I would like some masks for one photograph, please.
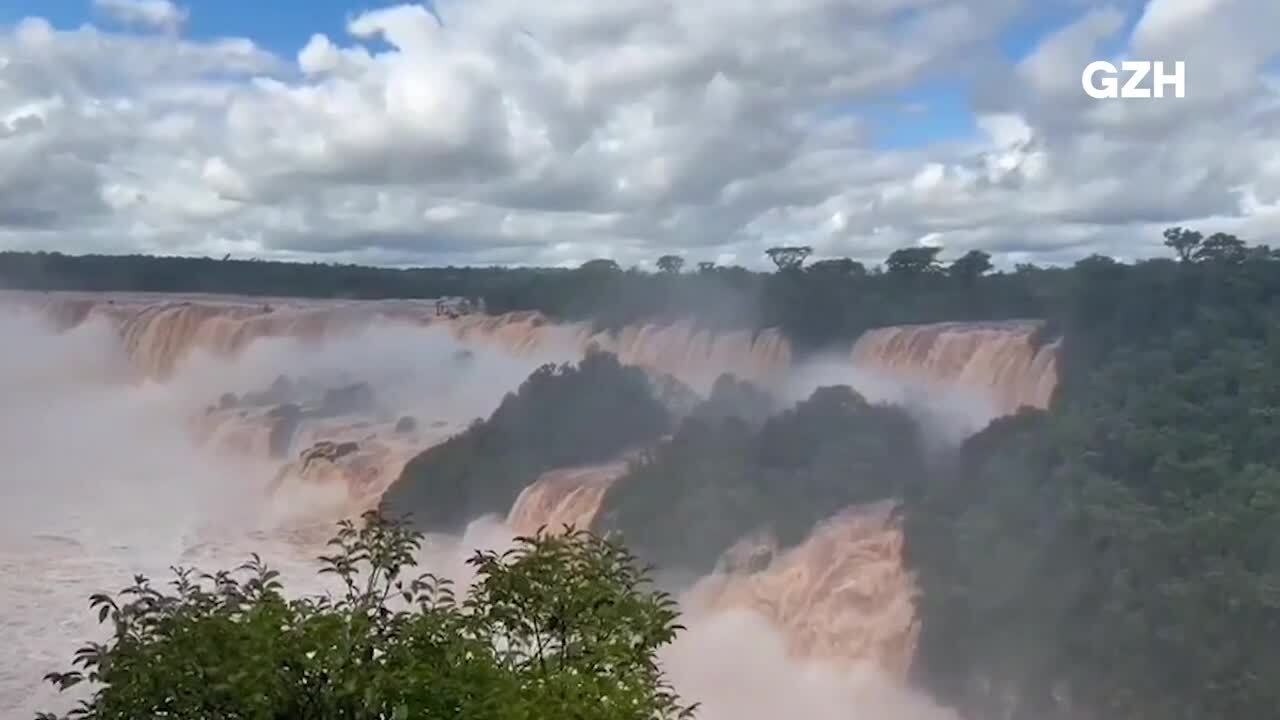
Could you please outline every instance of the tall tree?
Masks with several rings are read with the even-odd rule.
[[[980,250],[971,250],[953,262],[948,269],[948,274],[953,277],[968,281],[973,281],[990,271],[993,267],[989,254]]]
[[[1178,227],[1167,228],[1163,233],[1165,239],[1164,245],[1174,250],[1181,262],[1191,262],[1197,250],[1201,244],[1203,237],[1201,233]]]
[[[846,257],[817,261],[806,268],[808,272],[817,274],[849,277],[866,275],[866,267],[861,263]]]
[[[808,246],[779,246],[767,249],[766,254],[779,270],[796,270],[800,268],[805,260],[812,252],[812,248]]]
[[[891,274],[904,275],[921,275],[940,271],[940,266],[937,256],[942,248],[922,246],[918,247],[902,248],[891,253],[885,263],[888,270]]]
[[[1237,263],[1244,261],[1248,255],[1246,244],[1236,236],[1224,233],[1214,233],[1203,241],[1193,254],[1194,259],[1198,261],[1207,261]]]
[[[611,259],[602,258],[590,260],[582,264],[579,268],[580,271],[589,272],[621,272],[621,269],[617,262]]]
[[[684,259],[678,256],[669,254],[661,256],[657,261],[657,266],[660,271],[670,274],[679,274],[685,263]]]

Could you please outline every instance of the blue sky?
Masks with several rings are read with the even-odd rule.
[[[240,36],[252,38],[261,45],[289,57],[303,46],[313,33],[323,33],[335,39],[345,37],[345,19],[362,11],[401,3],[391,2],[352,2],[348,0],[187,0],[178,4],[191,11],[185,34],[194,38]],[[7,23],[32,15],[44,17],[58,27],[75,26],[85,22],[107,25],[107,20],[94,10],[92,0],[9,0],[0,6],[0,22]]]

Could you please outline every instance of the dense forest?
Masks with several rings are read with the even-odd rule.
[[[1176,718],[1271,717],[1280,706],[1280,688],[1271,676],[1280,661],[1280,525],[1280,376],[1275,365],[1280,339],[1280,266],[1267,255],[1233,244],[1225,252],[1197,243],[1181,246],[1181,261],[1155,261],[1129,266],[1094,258],[1077,266],[1059,318],[1064,337],[1061,386],[1048,413],[1031,412],[997,422],[964,444],[951,481],[936,483],[907,507],[912,562],[922,571],[925,628],[918,668],[926,686],[980,714],[1017,717]],[[1171,241],[1199,240],[1174,233]]]
[[[595,529],[615,531],[646,560],[705,572],[729,544],[751,531],[770,530],[783,547],[799,543],[814,524],[849,505],[881,499],[897,500],[907,536],[907,558],[920,580],[923,635],[913,669],[915,683],[972,717],[1016,720],[1271,717],[1280,705],[1280,690],[1271,673],[1280,663],[1280,402],[1280,264],[1272,252],[1230,238],[1173,230],[1166,235],[1177,258],[1128,264],[1093,256],[1054,276],[1046,336],[1062,336],[1059,389],[1048,411],[1030,410],[998,420],[954,449],[926,445],[915,420],[897,408],[869,404],[848,388],[824,388],[792,408],[778,408],[765,392],[727,378],[611,488]],[[936,289],[954,280],[930,277]],[[485,460],[454,458],[459,467]]]

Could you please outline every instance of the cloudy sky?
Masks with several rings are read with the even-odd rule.
[[[574,264],[596,256],[644,266],[663,253],[757,267],[773,244],[808,244],[819,257],[847,256],[878,263],[891,249],[916,244],[941,245],[947,257],[981,247],[1006,264],[1068,262],[1096,251],[1124,258],[1161,254],[1160,230],[1175,223],[1280,246],[1280,3],[1275,0],[641,0],[440,0],[428,5],[322,0],[7,0],[0,4],[0,249],[195,254],[388,264]],[[1080,72],[1091,59],[1185,60],[1186,98],[1096,101],[1081,90]]]

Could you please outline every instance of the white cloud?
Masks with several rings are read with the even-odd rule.
[[[344,38],[317,34],[289,59],[242,39],[210,41],[54,27],[32,19],[0,34],[0,246],[78,251],[246,252],[268,257],[390,263],[576,263],[602,253],[630,266],[676,250],[694,261],[724,259],[764,267],[763,248],[780,243],[810,243],[819,255],[848,255],[871,262],[927,236],[954,254],[980,246],[1003,260],[1067,261],[1095,251],[1127,256],[1159,251],[1159,230],[1168,224],[1274,229],[1280,185],[1280,92],[1264,68],[1280,49],[1274,0],[1154,0],[1127,16],[1135,29],[1125,38],[1126,8],[1088,9],[1015,66],[1001,60],[997,37],[1030,0],[783,0],[657,4],[644,0],[603,3],[520,3],[513,0],[439,0],[435,15],[414,4],[353,15]],[[1135,103],[1093,102],[1079,89],[1079,71],[1109,41],[1135,57],[1187,49],[1189,98]],[[899,92],[938,79],[974,80],[977,136],[906,149],[880,149],[866,106],[901,108],[896,123],[927,122],[929,100],[898,102]],[[1196,95],[1195,81],[1210,74],[1217,90]]]
[[[139,25],[162,30],[173,31],[182,26],[187,20],[188,12],[168,0],[93,0],[94,7],[119,22],[132,25]]]

